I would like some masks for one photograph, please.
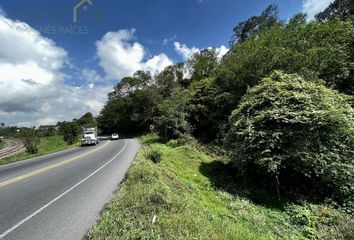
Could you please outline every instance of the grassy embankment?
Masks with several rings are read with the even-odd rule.
[[[38,150],[39,150],[37,154],[31,154],[27,152],[23,152],[19,154],[3,159],[0,160],[0,165],[11,163],[31,158],[41,156],[47,154],[64,150],[74,147],[79,145],[79,143],[74,144],[69,146],[65,143],[62,136],[51,136],[49,137],[45,137],[41,138],[41,142],[38,148]]]
[[[164,145],[155,136],[145,136],[141,138],[143,146],[128,172],[125,180],[104,212],[100,221],[91,229],[88,238],[93,239],[216,239],[224,240],[235,239],[353,239],[354,233],[354,222],[350,216],[329,206],[303,202],[295,203],[287,201],[279,202],[278,198],[273,194],[258,190],[243,187],[234,177],[235,173],[233,169],[215,156],[207,155],[198,144],[191,143],[178,145],[177,140]],[[156,159],[156,152],[162,153],[161,163],[155,163],[148,159]],[[152,223],[155,214],[156,222]]]

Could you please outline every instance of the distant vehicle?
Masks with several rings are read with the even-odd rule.
[[[93,128],[83,128],[83,136],[81,140],[81,146],[91,145],[95,145],[99,143],[99,139],[97,135],[97,127]]]
[[[117,133],[113,133],[111,137],[111,140],[118,140],[119,139],[119,135]]]

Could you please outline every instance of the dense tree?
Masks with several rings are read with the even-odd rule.
[[[102,111],[100,117],[99,126],[107,133],[114,131],[140,132],[148,129],[148,127],[158,115],[157,107],[158,103],[167,98],[178,89],[191,89],[191,112],[189,120],[194,129],[193,133],[197,136],[212,140],[216,137],[222,138],[227,129],[227,120],[232,110],[236,107],[248,88],[257,85],[262,78],[267,76],[274,70],[283,70],[290,73],[299,73],[304,76],[323,79],[327,85],[342,92],[351,94],[354,92],[353,63],[354,54],[352,46],[354,31],[353,27],[349,22],[331,21],[325,23],[307,22],[305,14],[297,14],[286,24],[278,24],[269,29],[258,33],[256,38],[249,38],[237,44],[219,64],[214,50],[208,49],[196,55],[185,65],[181,64],[170,66],[156,76],[152,76],[148,73],[140,71],[129,77],[123,78],[121,82],[116,85],[113,92],[109,94],[109,101]],[[184,78],[185,68],[189,69],[190,79]],[[273,11],[267,10],[266,14]]]
[[[278,8],[272,4],[259,16],[254,16],[235,27],[231,49],[225,57],[218,59],[214,49],[207,49],[196,54],[187,62],[170,66],[155,75],[140,70],[132,76],[125,77],[115,86],[98,118],[98,126],[107,134],[114,132],[133,133],[141,133],[149,130],[150,125],[155,124],[159,133],[166,138],[177,138],[192,134],[200,139],[210,142],[219,143],[226,139],[230,154],[237,168],[245,174],[249,171],[254,176],[269,184],[279,181],[283,185],[289,181],[297,188],[312,190],[307,183],[313,184],[313,189],[318,196],[332,196],[342,202],[352,193],[353,163],[353,112],[348,103],[354,99],[341,94],[354,95],[354,50],[353,46],[354,30],[352,22],[337,18],[308,22],[304,13],[297,14],[287,22],[278,20]],[[289,74],[276,73],[269,77],[277,69]]]
[[[229,93],[223,93],[220,88],[216,85],[213,78],[206,78],[197,82],[193,82],[190,88],[191,94],[191,98],[189,103],[190,107],[190,115],[189,120],[193,128],[193,134],[197,137],[204,141],[212,141],[216,139],[216,138],[221,139],[227,125],[226,123],[230,113],[232,109],[228,111],[228,106],[232,105],[229,102],[232,97]]]
[[[315,81],[305,80],[295,74],[287,74],[276,72],[269,77],[262,80],[260,84],[248,90],[237,109],[232,114],[230,120],[231,127],[226,139],[226,144],[231,154],[233,162],[239,170],[241,176],[256,176],[271,184],[278,183],[288,186],[293,184],[298,188],[303,187],[319,196],[330,196],[342,202],[353,196],[354,190],[354,111],[348,103],[347,97],[336,92]]]
[[[10,137],[15,137],[17,133],[17,129],[19,129],[15,126],[8,126],[4,125],[6,126],[0,127],[0,136],[7,137],[12,138]]]
[[[239,100],[244,94],[249,86],[254,86],[264,77],[268,75],[274,70],[284,70],[291,73],[299,73],[305,75],[312,75],[325,80],[327,85],[345,93],[354,94],[354,89],[353,64],[354,56],[353,49],[354,29],[350,22],[331,21],[322,24],[317,22],[305,23],[303,15],[297,15],[285,26],[278,26],[266,31],[260,33],[257,39],[249,39],[236,45],[230,54],[224,60],[218,69],[216,80],[216,84],[223,89],[223,92],[230,92],[234,98],[233,107],[237,105]]]
[[[138,71],[131,77],[126,77],[121,80],[114,88],[114,91],[109,94],[109,99],[123,97],[132,94],[137,90],[141,90],[150,85],[152,80],[151,76],[149,72],[139,71]]]
[[[289,20],[289,21],[287,25],[287,28],[290,29],[294,29],[294,31],[297,27],[301,26],[305,26],[306,24],[307,18],[307,14],[303,13],[299,13],[295,15]]]
[[[162,133],[166,139],[172,137],[181,137],[187,134],[190,134],[192,130],[192,127],[188,121],[190,116],[189,103],[191,96],[190,91],[186,90],[180,90],[172,93],[170,97],[162,101],[158,106],[159,115],[156,117],[155,122]]]
[[[56,125],[58,129],[58,133],[59,135],[63,135],[64,133],[64,128],[66,121],[60,122],[59,120]]]
[[[113,132],[120,132],[124,130],[128,131],[132,130],[132,125],[131,127],[129,115],[130,113],[129,103],[129,99],[125,98],[120,99],[110,99],[101,111],[101,113],[98,117],[98,126],[104,134],[110,134]]]
[[[71,145],[74,144],[77,140],[78,142],[78,138],[81,132],[80,127],[74,122],[66,122],[68,123],[64,123],[62,127],[63,129],[63,133],[64,141],[69,145]]]
[[[277,25],[278,21],[279,21],[278,16],[279,11],[277,5],[272,4],[267,7],[259,16],[253,16],[248,19],[247,20],[240,23],[233,29],[234,34],[231,39],[230,44],[232,46],[239,42],[242,42],[251,37],[255,37],[259,32],[271,29],[272,28]]]
[[[82,117],[77,120],[76,121],[77,124],[82,127],[96,127],[97,125],[96,121],[93,115],[91,114],[93,113],[87,112],[89,113],[85,113]]]
[[[334,2],[330,3],[330,5],[323,11],[319,13],[315,16],[316,20],[320,22],[324,22],[334,20],[336,17],[344,21],[345,20],[351,20],[354,24],[354,1],[352,0],[335,0]]]
[[[40,126],[38,130],[39,130],[41,136],[53,136],[57,133],[56,132],[55,126],[47,125],[42,126],[44,125]]]
[[[155,82],[159,92],[159,95],[164,98],[170,96],[173,91],[182,84],[183,86],[183,65],[178,64],[176,65],[172,65],[165,68],[161,73],[157,74],[155,78]]]
[[[218,65],[218,60],[217,55],[215,49],[210,48],[212,49],[205,49],[198,53],[194,54],[188,63],[191,69],[191,78],[193,81],[197,80],[201,80],[205,78],[212,77],[215,73],[216,69]]]
[[[114,91],[109,94],[109,99],[98,118],[99,126],[102,129],[103,133],[109,134],[113,132],[134,133],[141,132],[148,129],[149,125],[153,123],[153,118],[157,109],[157,104],[160,98],[158,94],[158,88],[154,85],[150,74],[142,71],[139,71],[132,76],[134,77],[126,77],[114,87]]]

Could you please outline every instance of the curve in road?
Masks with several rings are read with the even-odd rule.
[[[81,239],[98,218],[101,210],[111,197],[113,192],[123,178],[141,145],[136,140],[127,139],[112,142],[108,141],[93,147],[76,148],[8,165],[0,166],[0,239]]]

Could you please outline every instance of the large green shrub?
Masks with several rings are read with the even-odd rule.
[[[71,145],[75,143],[78,139],[80,132],[79,126],[76,123],[72,122],[67,122],[69,123],[65,123],[65,124],[63,127],[63,138],[65,142],[69,145]]]
[[[230,130],[227,135],[226,140],[227,147],[231,150],[231,157],[243,176],[254,176],[272,184],[280,182],[280,186],[293,186],[297,189],[312,191],[313,196],[331,196],[340,201],[347,201],[354,192],[354,111],[348,103],[348,97],[326,87],[320,83],[306,81],[296,74],[285,74],[281,72],[274,72],[271,76],[262,80],[260,84],[248,90],[237,109],[232,114],[230,118]]]

